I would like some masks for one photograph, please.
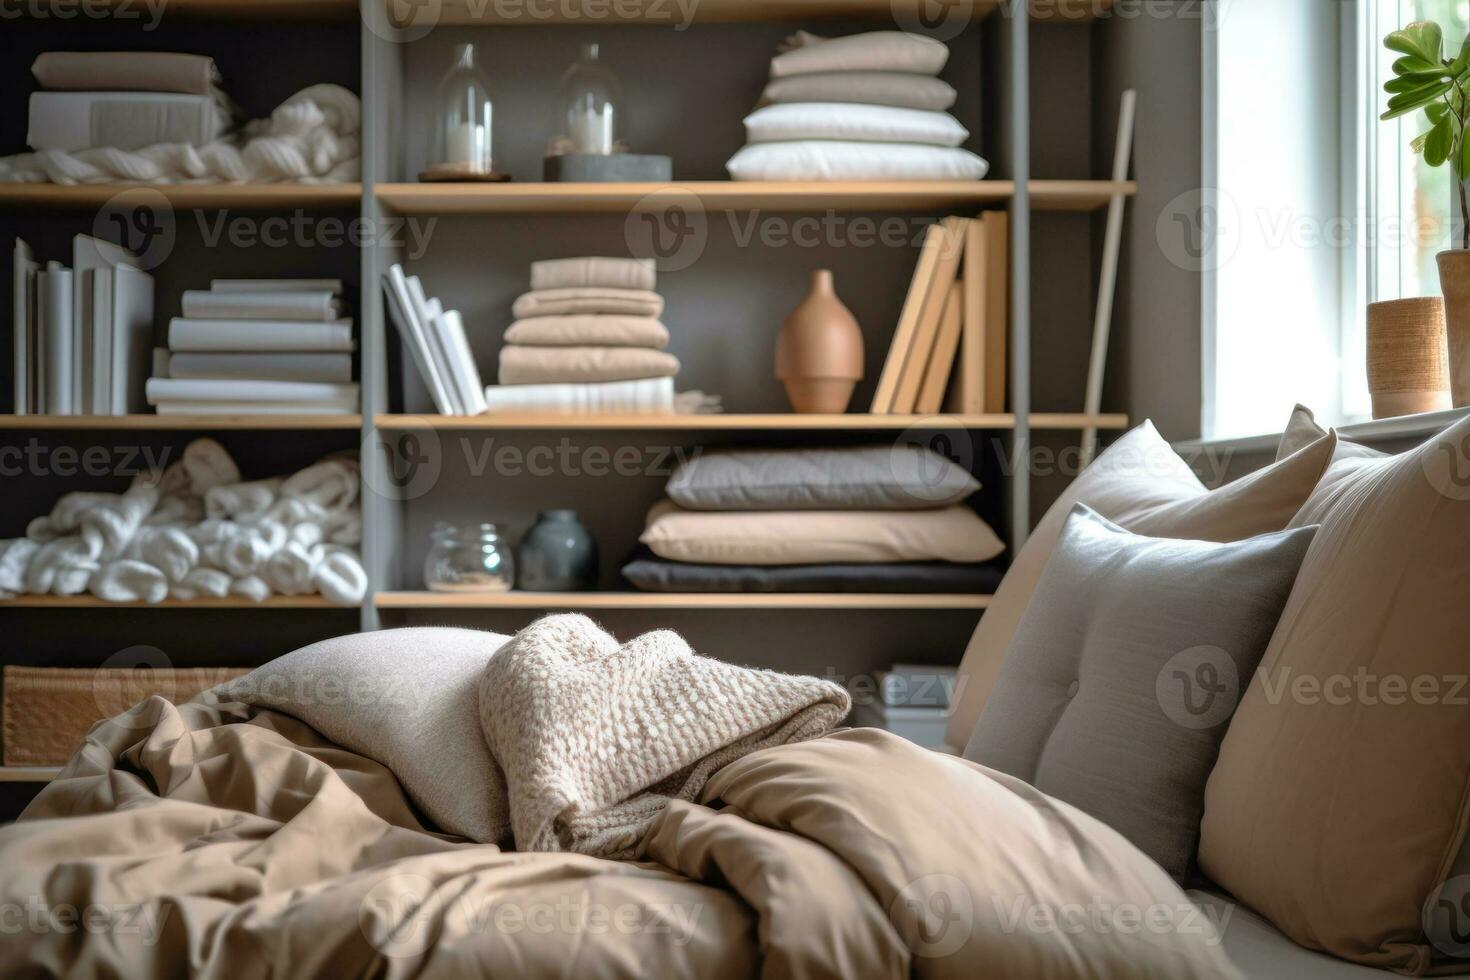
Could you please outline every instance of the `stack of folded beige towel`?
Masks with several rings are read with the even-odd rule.
[[[529,392],[506,391],[505,386],[549,386],[575,386],[577,400],[599,406],[630,399],[640,404],[614,405],[629,410],[671,405],[679,360],[665,350],[670,334],[660,319],[664,301],[654,290],[656,274],[652,260],[599,257],[577,257],[531,263],[531,291],[516,299],[513,309],[515,320],[506,331],[498,365],[500,387],[486,390],[492,406],[501,395],[520,403]]]

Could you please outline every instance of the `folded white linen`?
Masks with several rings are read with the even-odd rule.
[[[94,560],[108,561],[119,557],[157,505],[160,495],[157,487],[144,480],[136,480],[126,492],[89,508],[79,516],[78,531]]]
[[[306,468],[285,479],[279,486],[279,496],[311,505],[315,510],[319,520],[345,512],[359,497],[359,469],[355,462],[344,459],[327,459]]]
[[[873,71],[909,73],[932,76],[943,70],[949,55],[948,46],[942,41],[909,32],[888,30],[868,32],[836,38],[826,38],[801,30],[788,37],[782,46],[782,52],[772,59],[770,73],[772,78],[824,72]]]
[[[669,331],[660,321],[651,317],[608,314],[570,314],[541,316],[514,321],[503,335],[506,343],[533,346],[622,346],[664,349],[669,343]]]
[[[200,548],[187,533],[183,525],[145,527],[135,536],[124,553],[124,557],[143,562],[157,569],[171,582],[181,581],[195,568],[200,558]]]
[[[213,59],[204,55],[170,52],[47,51],[38,55],[31,68],[32,74],[43,90],[87,91],[112,90],[206,94],[221,83],[221,75]]]
[[[355,346],[352,336],[352,319],[342,319],[331,322],[302,321],[212,320],[172,318],[168,330],[168,347],[175,352],[233,352],[353,351]]]
[[[664,310],[664,301],[658,293],[649,290],[587,287],[570,287],[556,289],[536,290],[522,294],[513,304],[512,314],[518,319],[546,316],[574,314],[615,314],[658,318]]]
[[[167,378],[193,380],[204,379],[267,380],[349,384],[352,380],[352,359],[350,354],[309,352],[295,353],[184,353],[170,354]]]
[[[339,297],[343,291],[343,280],[334,278],[218,278],[211,280],[210,291],[218,293],[294,292],[298,291],[317,292],[327,292]]]
[[[987,174],[990,166],[983,158],[963,149],[910,144],[825,140],[801,140],[750,144],[738,151],[726,164],[733,179],[761,181],[890,180],[979,180]]]
[[[62,92],[40,91],[30,94],[27,143],[33,150],[79,151],[97,147],[111,147],[129,152],[162,143],[179,143],[197,147],[222,137],[231,127],[229,108],[214,96],[148,92]]]
[[[342,306],[330,291],[255,291],[245,292],[188,290],[183,293],[181,306],[184,318],[215,320],[258,320],[326,322],[338,319]]]
[[[903,143],[950,147],[959,146],[969,137],[968,130],[949,113],[873,105],[863,105],[834,102],[812,102],[770,105],[760,108],[744,119],[749,143],[807,140],[840,140],[891,143]]]
[[[280,402],[262,403],[199,401],[164,402],[156,406],[156,414],[163,416],[201,415],[206,416],[249,414],[254,415],[352,415],[360,411],[356,401],[321,402]]]
[[[653,291],[656,283],[656,271],[653,259],[603,257],[574,257],[531,262],[530,273],[531,291],[584,287],[619,288]]]
[[[204,494],[205,507],[208,518],[218,520],[227,520],[245,524],[263,519],[276,501],[284,481],[280,477],[213,487]]]
[[[157,603],[168,597],[169,583],[163,572],[145,562],[132,559],[121,559],[107,563],[91,578],[90,587],[92,594],[105,601]]]
[[[168,402],[197,401],[253,403],[294,402],[301,403],[322,402],[335,404],[356,402],[359,391],[357,384],[337,384],[260,380],[151,378],[146,385],[146,396],[149,404],[156,405]]]
[[[951,108],[957,99],[957,90],[941,79],[909,73],[858,71],[805,74],[771,80],[761,94],[759,105],[802,102],[851,103],[908,108],[919,110],[942,111]]]
[[[622,414],[664,414],[673,411],[674,397],[674,378],[667,377],[601,383],[498,385],[486,387],[485,394],[489,414],[541,412],[574,415]]]
[[[77,595],[85,592],[92,575],[101,567],[79,535],[57,537],[41,545],[34,554],[26,571],[24,591],[31,594]]]
[[[635,347],[531,347],[508,344],[500,349],[499,378],[502,385],[622,381],[675,376],[679,369],[679,360],[667,352]]]

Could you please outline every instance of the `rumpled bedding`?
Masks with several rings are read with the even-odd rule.
[[[1237,977],[1218,945],[1218,930],[1163,873],[1114,831],[1020,782],[867,728],[750,750],[716,769],[691,799],[670,798],[652,815],[628,859],[612,860],[564,851],[515,851],[463,841],[428,824],[390,770],[281,712],[237,702],[174,704],[155,697],[94,728],[75,757],[14,824],[0,829],[0,905],[11,917],[0,933],[0,961],[8,969],[64,975],[247,977],[263,976],[772,977]],[[470,793],[481,772],[458,773]]]

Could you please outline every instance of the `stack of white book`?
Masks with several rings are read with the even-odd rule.
[[[381,277],[389,313],[439,413],[445,415],[478,415],[487,410],[484,387],[458,310],[446,310],[439,299],[428,296],[418,276],[406,276],[401,265],[395,264]]]
[[[13,256],[13,410],[15,414],[84,415],[122,415],[141,411],[153,344],[154,288],[152,277],[138,267],[138,258],[121,246],[79,234],[73,240],[72,267],[51,260],[42,267],[26,242],[16,239]]]
[[[957,670],[953,667],[899,663],[877,674],[876,693],[864,692],[865,697],[854,691],[853,725],[880,728],[927,748],[944,751],[946,747],[944,737],[957,678]]]
[[[160,357],[146,386],[147,400],[162,415],[201,414],[352,414],[359,411],[359,388],[352,380],[352,320],[342,316],[340,279],[215,279],[208,290],[187,290],[182,297],[183,316],[170,320],[166,357]]]

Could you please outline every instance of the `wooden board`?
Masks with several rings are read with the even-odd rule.
[[[539,6],[520,4],[499,5],[471,0],[446,0],[435,11],[436,24],[492,24],[496,26],[532,26],[561,23],[595,27],[616,24],[684,25],[687,19],[702,23],[812,21],[831,20],[877,20],[892,30],[893,22],[917,24],[934,15],[929,0],[701,0],[687,8],[670,0],[623,0],[617,4],[601,0],[571,0]],[[1111,7],[1117,0],[1032,0],[1033,17],[1047,22],[1089,24]],[[1001,8],[1003,0],[952,0],[953,16],[978,21]],[[249,5],[263,0],[212,0]],[[195,5],[207,0],[191,0]]]
[[[927,417],[859,414],[830,415],[810,414],[739,414],[713,415],[575,416],[541,413],[472,416],[406,415],[387,414],[376,416],[375,425],[381,431],[439,430],[444,431],[547,430],[569,431],[644,430],[681,431],[861,431],[902,430],[919,423],[930,429],[1005,430],[1015,427],[1014,415],[936,415]],[[1084,415],[1076,413],[1038,413],[1030,415],[1031,428],[1062,431],[1091,427],[1120,430],[1128,427],[1128,417],[1123,414]]]
[[[140,415],[111,416],[0,415],[0,430],[177,431],[210,430],[356,430],[362,427],[362,415],[234,415],[164,416],[144,414]]]
[[[17,207],[96,209],[106,204],[147,206],[158,202],[160,197],[175,209],[235,208],[257,210],[299,208],[354,210],[359,208],[363,192],[361,183],[319,184],[104,184],[64,185],[41,183],[0,183],[0,206]]]
[[[962,282],[957,281],[952,284],[945,303],[940,327],[915,407],[917,414],[933,414],[939,412],[943,404],[946,387],[950,382],[961,337],[965,288]]]
[[[904,364],[890,410],[894,414],[907,414],[915,412],[917,399],[930,363],[951,290],[956,278],[963,253],[966,227],[970,219],[951,217],[942,220],[943,237],[940,256],[934,273],[929,283],[920,319]]]
[[[224,609],[257,610],[262,609],[306,609],[356,611],[357,606],[342,606],[331,603],[320,595],[286,596],[273,596],[260,603],[241,597],[185,599],[166,599],[157,603],[108,601],[89,595],[66,596],[44,595],[20,595],[10,599],[0,600],[0,608],[99,609],[158,610],[205,609],[219,610]]]
[[[965,594],[925,594],[705,593],[656,593],[631,592],[543,593],[511,591],[500,593],[474,594],[422,592],[391,592],[378,594],[376,604],[379,609],[676,609],[879,609],[886,610],[983,609],[989,604],[990,596]]]
[[[1007,397],[1010,316],[1009,303],[1010,281],[1010,262],[1009,215],[1003,212],[993,212],[982,217],[986,241],[986,280],[983,319],[985,331],[984,369],[985,373],[983,412],[1005,412]]]

